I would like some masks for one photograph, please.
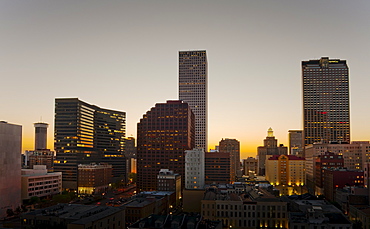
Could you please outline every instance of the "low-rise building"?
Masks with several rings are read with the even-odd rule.
[[[287,203],[282,201],[270,192],[272,187],[267,185],[268,188],[261,187],[255,188],[254,186],[244,185],[244,190],[238,189],[231,190],[231,189],[226,190],[226,189],[221,190],[216,186],[212,186],[208,188],[201,203],[201,214],[205,219],[214,220],[219,220],[223,223],[223,227],[232,228],[255,228],[272,227],[287,228]]]
[[[345,187],[336,189],[335,196],[335,202],[339,204],[342,210],[345,214],[349,214],[349,206],[352,205],[368,205],[368,201],[369,193],[368,188],[362,187],[351,186],[347,186]]]
[[[34,165],[32,169],[22,169],[21,174],[21,194],[22,200],[30,199],[30,198],[35,196],[42,197],[54,195],[60,193],[62,190],[62,172],[47,172],[47,165]]]
[[[31,168],[32,169],[34,165],[46,165],[46,167],[49,172],[53,172],[54,168],[54,164],[55,152],[50,150],[51,149],[41,149],[43,150],[27,151],[26,150],[27,160],[27,168]]]
[[[130,229],[150,229],[155,228],[172,229],[176,228],[197,229],[222,229],[222,223],[219,221],[204,220],[200,215],[195,215],[184,214],[180,215],[150,215],[150,216],[140,220],[133,224],[128,227]]]
[[[150,191],[146,192],[142,192],[136,195],[128,202],[123,205],[125,207],[126,211],[125,215],[127,224],[129,225],[136,222],[138,220],[147,217],[152,214],[169,214],[175,205],[176,201],[176,196],[175,192],[163,191]]]
[[[125,221],[124,208],[117,207],[85,205],[69,204],[58,204],[50,207],[23,214],[21,217],[22,228],[26,229],[43,228],[73,229],[107,228],[124,229],[125,227]]]
[[[333,205],[324,200],[295,200],[290,202],[289,224],[289,228],[293,229],[310,228],[314,228],[347,229],[352,229],[352,223],[344,216],[342,212]]]
[[[107,190],[112,179],[112,165],[104,164],[97,164],[93,163],[88,165],[82,164],[78,165],[78,193],[83,194],[95,194],[103,192]]]
[[[181,175],[177,174],[174,173],[174,172],[167,169],[161,169],[157,177],[158,184],[157,189],[159,191],[171,191],[176,193],[176,202],[179,203],[181,198],[181,190],[182,192],[181,183]]]
[[[342,168],[333,168],[329,169],[324,169],[323,175],[324,179],[323,178],[324,187],[323,185],[324,191],[324,196],[329,200],[334,202],[335,192],[337,188],[342,188],[346,186],[363,186],[364,184],[364,172],[361,170],[350,170]]]

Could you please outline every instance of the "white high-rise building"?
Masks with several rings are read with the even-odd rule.
[[[207,97],[208,91],[207,87],[208,75],[208,67],[206,51],[204,50],[197,51],[179,51],[179,99],[189,104],[192,110],[195,115],[195,130],[196,134],[195,139],[195,144],[197,148],[203,148],[206,152],[208,148],[207,135],[207,113],[208,101]]]
[[[205,153],[203,149],[201,148],[196,148],[192,150],[186,150],[185,159],[185,188],[188,189],[203,189],[205,184]]]
[[[0,218],[7,217],[7,209],[14,210],[21,205],[21,155],[22,133],[22,126],[8,123],[0,120]]]

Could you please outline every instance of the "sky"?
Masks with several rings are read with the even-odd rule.
[[[48,147],[53,148],[54,99],[73,97],[104,108],[125,111],[127,116],[126,136],[136,136],[136,126],[142,116],[157,103],[178,99],[178,50],[207,50],[208,62],[208,126],[208,148],[214,148],[222,138],[235,138],[241,142],[241,158],[256,155],[257,147],[262,145],[269,127],[273,128],[275,136],[281,144],[288,145],[288,130],[302,129],[302,106],[301,61],[324,57],[347,60],[350,74],[351,140],[370,140],[369,104],[370,92],[369,62],[370,58],[370,1],[318,0],[302,1],[298,0],[269,0],[253,1],[247,0],[157,1],[121,1],[65,0],[61,1],[37,0],[30,1],[2,0],[0,7],[0,119],[23,126],[23,150],[34,149],[34,123],[40,121],[49,123],[48,138]]]

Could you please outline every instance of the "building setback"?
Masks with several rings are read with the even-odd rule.
[[[165,168],[173,171],[181,175],[181,177],[185,177],[185,150],[193,149],[195,144],[195,117],[188,104],[181,101],[168,101],[165,103],[158,103],[141,118],[137,126],[137,187],[139,191],[145,191],[156,190],[157,186],[157,176],[160,170]],[[184,179],[182,179],[182,187],[184,187]]]
[[[304,133],[305,145],[317,142],[327,143],[332,142],[350,142],[350,118],[349,95],[349,71],[346,60],[330,59],[327,57],[322,57],[318,60],[302,61],[303,105],[303,115]]]
[[[206,51],[204,50],[200,50],[196,51],[179,51],[179,99],[184,101],[188,103],[195,116],[195,146],[198,148],[202,148],[207,151],[208,144],[207,135],[208,103],[208,67]]]
[[[57,98],[55,101],[55,142],[54,146],[56,153],[56,162],[54,166],[55,171],[63,173],[63,189],[77,189],[78,164],[84,164],[105,162],[113,165],[113,177],[116,179],[126,179],[126,161],[124,155],[125,117],[125,112],[104,109],[97,106],[86,103],[76,98]]]
[[[22,134],[22,126],[8,123],[4,121],[0,121],[0,219],[7,216],[6,212],[8,209],[14,210],[21,205],[21,156]]]

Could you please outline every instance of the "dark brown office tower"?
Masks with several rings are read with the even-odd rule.
[[[137,187],[138,191],[152,190],[156,190],[157,186],[157,175],[161,169],[169,169],[185,178],[185,150],[193,149],[195,145],[195,117],[188,104],[181,101],[168,101],[165,103],[159,103],[144,115],[137,126]],[[182,186],[184,187],[184,179],[182,179]]]
[[[234,180],[235,182],[237,175],[238,177],[238,172],[241,172],[240,160],[240,143],[238,140],[234,139],[230,139],[226,138],[227,139],[222,139],[219,143],[219,152],[222,153],[229,153],[230,157],[230,176],[233,182]],[[240,177],[243,174],[239,173]]]
[[[350,142],[350,128],[349,93],[349,72],[346,60],[330,59],[327,57],[323,57],[319,60],[302,61],[303,105],[303,109],[304,137],[305,145],[317,142],[327,143],[332,142]]]
[[[228,153],[214,152],[208,152],[206,153],[205,154],[205,183],[208,184],[227,184],[231,183],[231,176],[230,169],[231,165],[230,160],[230,154]]]

